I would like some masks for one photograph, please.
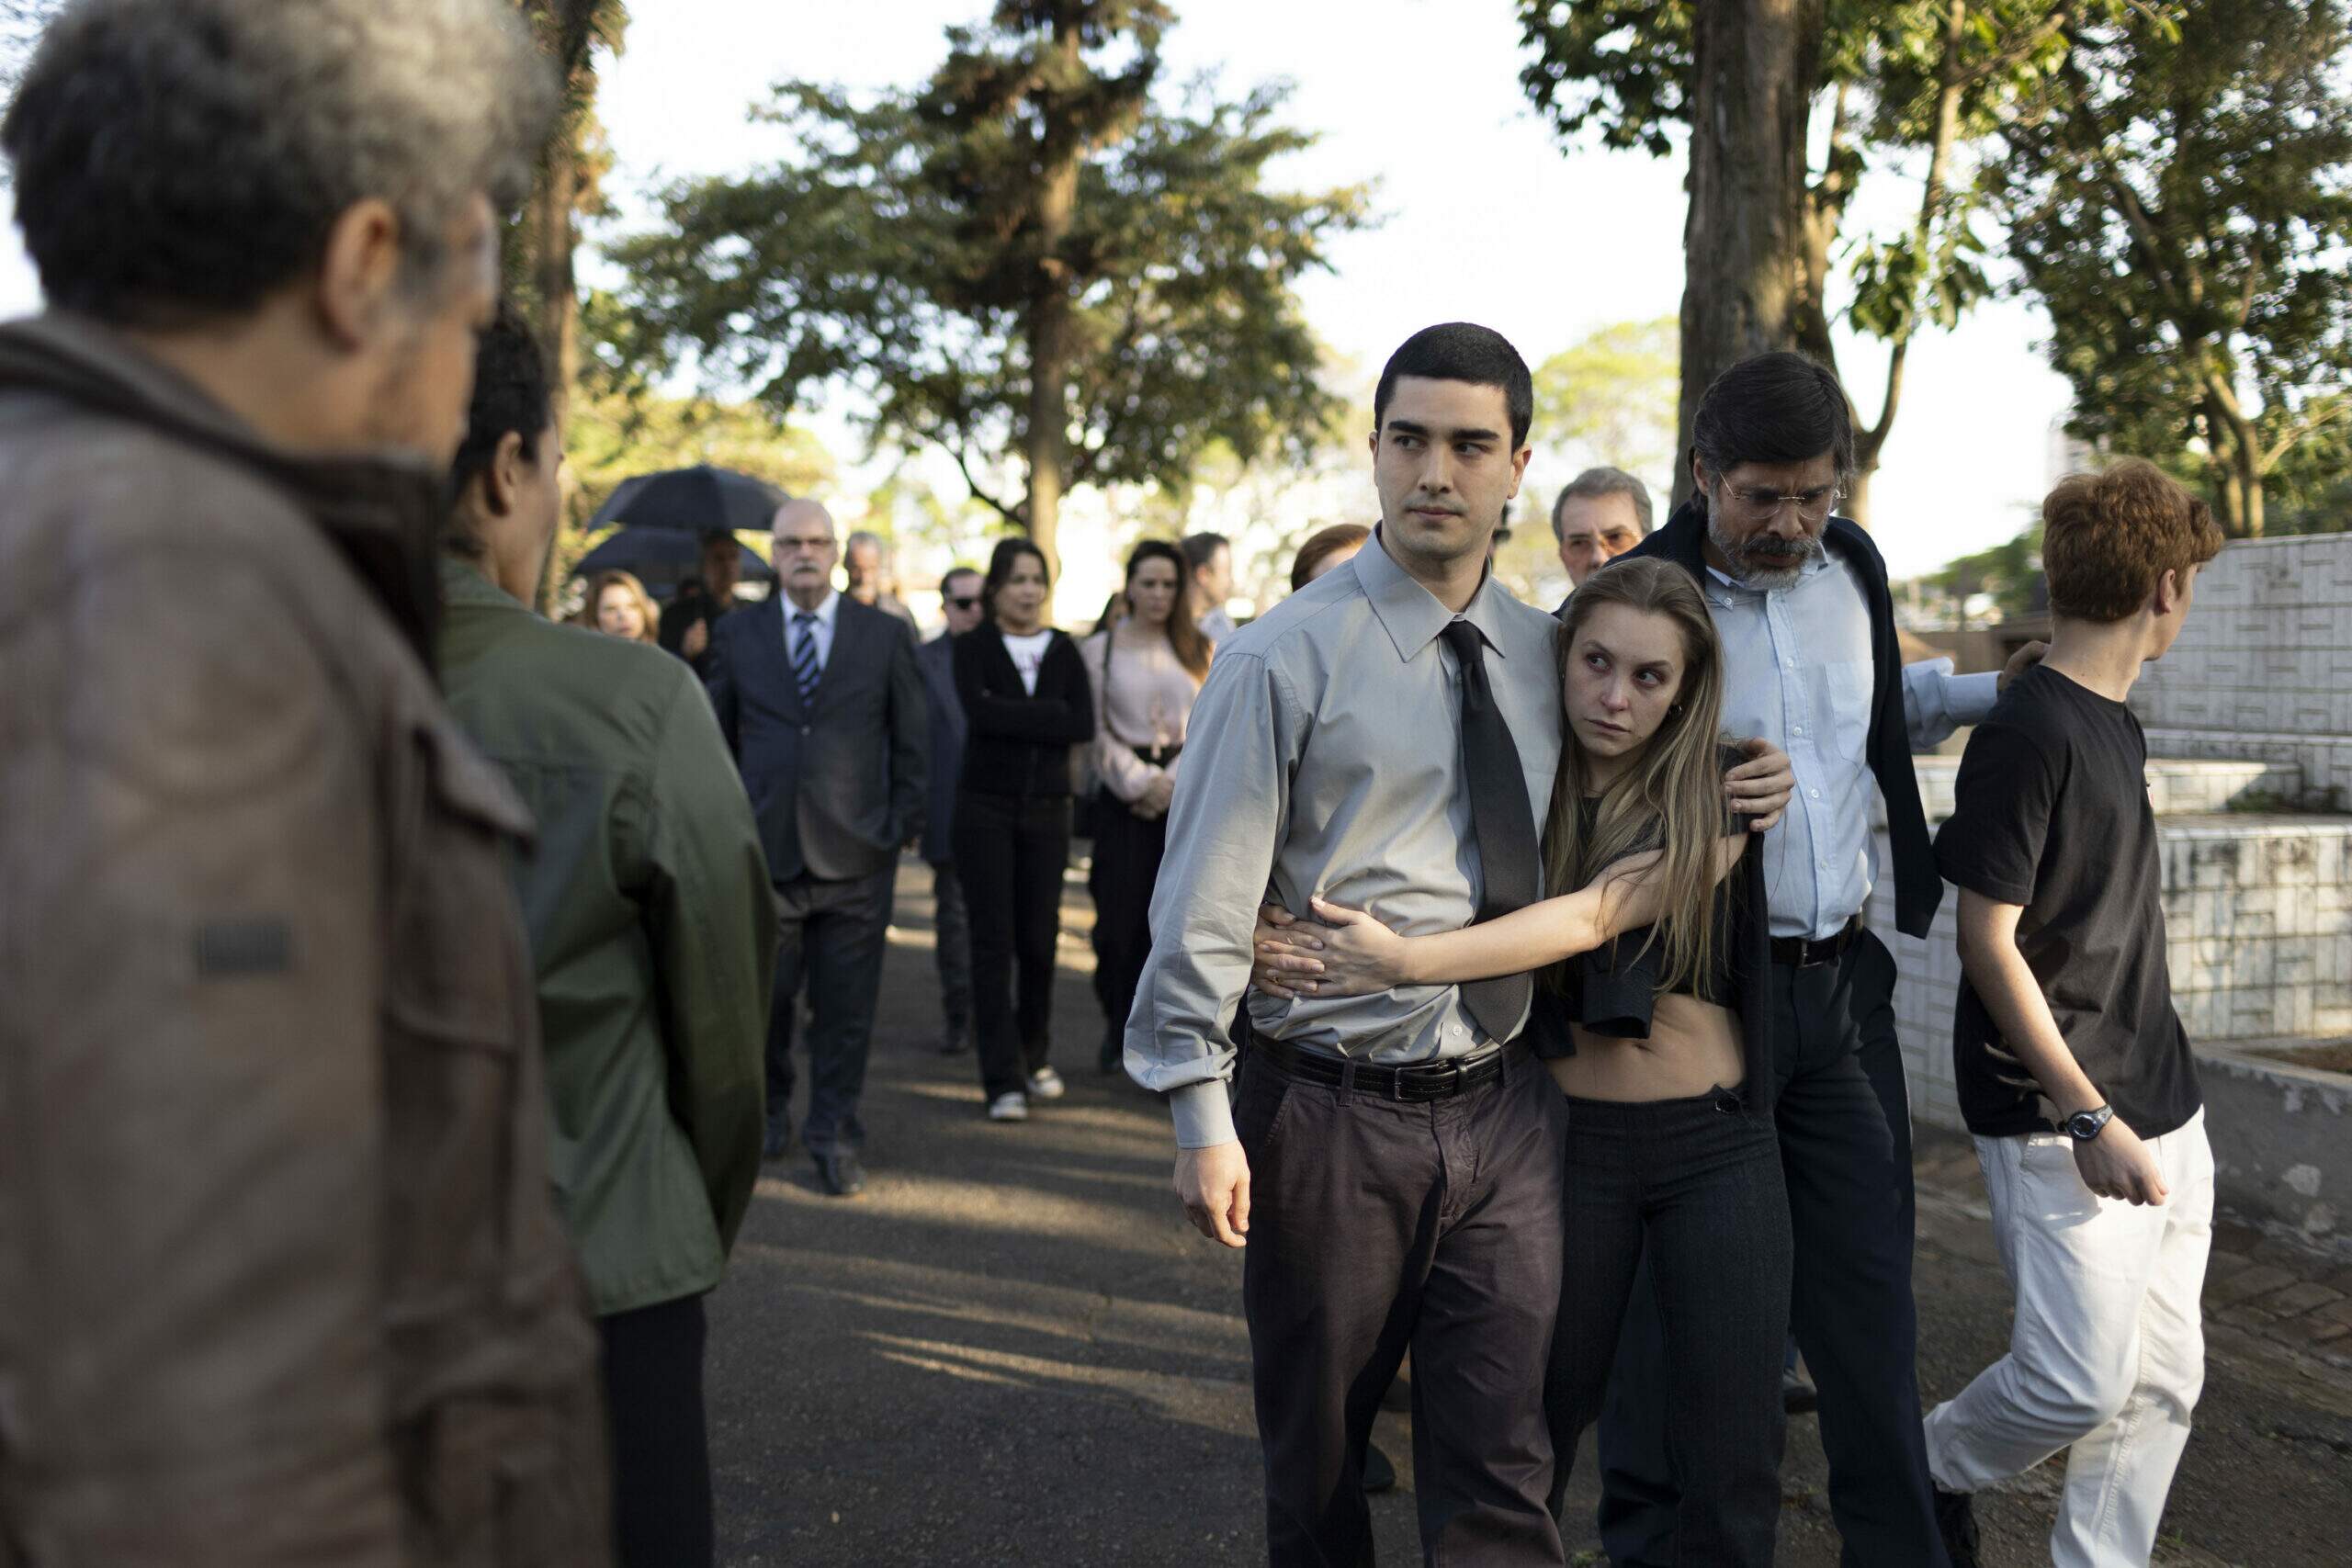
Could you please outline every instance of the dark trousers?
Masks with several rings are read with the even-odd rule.
[[[801,990],[806,984],[811,1015],[808,1042],[810,1089],[803,1139],[812,1154],[862,1146],[865,1132],[857,1111],[866,1070],[888,924],[894,899],[895,866],[858,878],[835,881],[801,876],[776,886],[782,932],[766,1046],[766,1104],[771,1122],[786,1115],[795,1077],[790,1055]]]
[[[713,1506],[703,1386],[707,1324],[701,1297],[692,1296],[599,1318],[603,1375],[612,1429],[616,1568],[708,1568],[714,1562]]]
[[[1150,948],[1149,908],[1166,843],[1166,817],[1146,820],[1107,792],[1098,800],[1090,887],[1096,911],[1091,944],[1097,960],[1093,988],[1104,1015],[1106,1040],[1124,1032]]]
[[[1772,1561],[1781,1497],[1778,1476],[1783,1427],[1780,1371],[1787,1323],[1792,1244],[1777,1140],[1770,1118],[1750,1113],[1738,1092],[1720,1089],[1702,1096],[1644,1103],[1568,1100],[1564,1286],[1544,1393],[1557,1469],[1551,1498],[1557,1512],[1580,1435],[1600,1414],[1638,1265],[1652,1278],[1665,1376],[1655,1393],[1675,1476],[1681,1478],[1673,1562],[1681,1564],[1768,1565]]]
[[[1910,1285],[1914,1218],[1907,1091],[1893,1012],[1894,959],[1877,937],[1866,932],[1838,963],[1802,969],[1775,964],[1773,1032],[1778,1069],[1777,1127],[1794,1247],[1790,1321],[1819,1393],[1818,1421],[1829,1468],[1829,1498],[1847,1568],[1946,1568],[1926,1461],[1916,1370],[1916,1312]],[[1600,1520],[1605,1548],[1621,1568],[1647,1568],[1670,1562],[1679,1493],[1658,1393],[1668,1385],[1654,1294],[1632,1302],[1625,1333],[1600,1434],[1605,1494]]]
[[[933,863],[935,957],[946,1032],[953,1039],[967,1036],[972,1025],[973,1008],[969,919],[961,880],[953,863]]]
[[[1426,1560],[1457,1565],[1560,1564],[1563,1551],[1547,1500],[1554,1463],[1541,1394],[1563,1271],[1560,1220],[1564,1103],[1539,1063],[1513,1049],[1504,1077],[1448,1100],[1411,1105],[1286,1077],[1254,1052],[1241,1067],[1234,1116],[1251,1174],[1250,1232],[1243,1275],[1257,1416],[1265,1461],[1269,1562],[1351,1568],[1374,1562],[1369,1511],[1362,1491],[1362,1461],[1378,1405],[1409,1348],[1416,1494]]]
[[[1065,796],[1013,797],[967,791],[956,798],[954,852],[969,913],[974,1011],[979,1067],[988,1097],[1025,1090],[1029,1076],[1047,1065],[1051,1004],[1062,885],[1070,836],[1070,801]],[[1013,996],[1018,973],[1018,1010]]]

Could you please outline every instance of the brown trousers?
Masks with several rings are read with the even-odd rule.
[[[1285,1077],[1257,1054],[1245,1055],[1234,1112],[1251,1173],[1250,1230],[1243,1276],[1258,1418],[1265,1460],[1269,1562],[1277,1567],[1355,1568],[1374,1562],[1369,1512],[1361,1487],[1362,1458],[1380,1401],[1408,1348],[1413,1359],[1414,1481],[1426,1561],[1456,1568],[1560,1564],[1563,1548],[1546,1501],[1554,1462],[1541,1396],[1562,1274],[1561,1190],[1566,1127],[1562,1098],[1538,1062],[1513,1047],[1503,1077],[1445,1100],[1410,1105]]]

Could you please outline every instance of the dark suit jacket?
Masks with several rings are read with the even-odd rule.
[[[900,846],[922,830],[925,789],[926,706],[911,635],[891,616],[842,597],[831,648],[809,705],[804,708],[786,648],[782,592],[724,617],[713,628],[709,695],[752,805],[772,880],[781,885],[804,874],[825,881],[871,875],[894,864]]]
[[[918,649],[917,658],[924,683],[929,716],[929,792],[921,853],[927,863],[937,866],[950,862],[954,800],[960,778],[967,726],[955,683],[953,639],[944,633]]]
[[[1871,729],[1866,754],[1886,807],[1896,885],[1897,928],[1907,935],[1926,937],[1943,892],[1919,795],[1903,705],[1901,652],[1896,639],[1887,569],[1870,534],[1847,518],[1832,516],[1823,534],[1825,547],[1852,569],[1870,609],[1874,670]],[[1679,563],[1704,585],[1706,523],[1703,509],[1693,500],[1678,508],[1665,524],[1627,555],[1658,557]]]

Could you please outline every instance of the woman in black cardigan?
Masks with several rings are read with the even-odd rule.
[[[968,727],[954,824],[953,851],[965,890],[971,931],[971,962],[978,1053],[989,1117],[999,1122],[1026,1120],[1029,1100],[1060,1098],[1065,1084],[1049,1064],[1049,1020],[1062,880],[1071,836],[1071,750],[1094,737],[1094,707],[1088,676],[1074,641],[1042,621],[1049,580],[1043,552],[1026,538],[1007,538],[994,549],[983,588],[984,621],[953,644],[954,677]],[[1020,1001],[1012,1002],[1016,964]]]

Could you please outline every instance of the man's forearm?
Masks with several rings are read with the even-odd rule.
[[[2062,1115],[2098,1107],[2105,1098],[2082,1070],[2064,1039],[2037,980],[2012,940],[1996,936],[1981,936],[1962,945],[1963,969],[2006,1045]]]

